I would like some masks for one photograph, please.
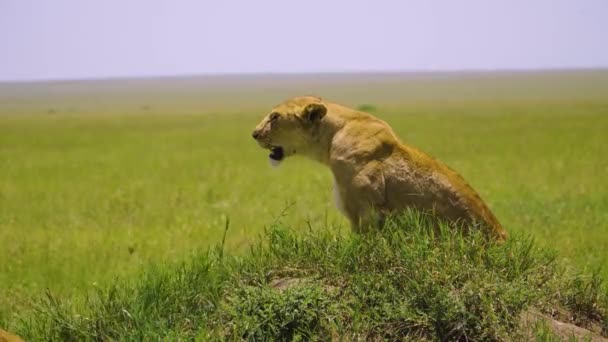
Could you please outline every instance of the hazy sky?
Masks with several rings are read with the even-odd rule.
[[[0,80],[96,78],[100,77],[251,72],[300,72],[345,71],[545,68],[576,67],[608,67],[608,0],[368,0],[317,0],[301,1],[279,0],[33,0],[0,0]]]

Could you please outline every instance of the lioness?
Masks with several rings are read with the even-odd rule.
[[[400,141],[388,124],[372,115],[314,97],[295,97],[278,105],[257,125],[252,135],[262,147],[271,151],[269,158],[275,165],[291,155],[300,154],[316,160],[331,168],[334,178],[334,191],[338,208],[347,216],[354,232],[360,232],[375,224],[377,218],[409,207],[431,212],[439,218],[466,228],[475,226],[483,229],[487,236],[499,241],[506,239],[507,234],[491,211],[476,192],[466,182],[461,176],[444,164],[419,150]]]

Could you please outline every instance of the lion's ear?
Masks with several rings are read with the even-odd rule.
[[[303,116],[307,121],[311,122],[315,122],[320,120],[325,116],[327,112],[327,108],[322,104],[318,103],[311,103],[305,107],[303,112]]]

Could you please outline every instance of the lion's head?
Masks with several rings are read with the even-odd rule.
[[[253,138],[260,144],[260,146],[271,151],[269,158],[273,164],[277,164],[285,158],[293,155],[297,153],[301,153],[305,154],[313,144],[320,125],[327,112],[327,108],[321,99],[316,97],[296,97],[280,104],[273,109],[256,127],[252,134]]]

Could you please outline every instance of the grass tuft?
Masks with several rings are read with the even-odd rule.
[[[341,236],[333,230],[310,229],[305,233],[295,234],[278,223],[267,229],[262,240],[247,256],[239,257],[224,254],[222,246],[200,254],[183,263],[158,266],[145,270],[136,281],[115,283],[112,287],[92,291],[83,308],[59,301],[50,293],[38,303],[35,313],[19,325],[17,331],[27,339],[76,340],[189,339],[267,340],[372,339],[506,340],[532,336],[521,324],[521,314],[532,309],[549,316],[606,334],[608,330],[608,294],[597,273],[590,276],[573,274],[556,261],[555,252],[537,246],[531,237],[516,234],[500,246],[488,242],[478,233],[464,235],[443,225],[434,230],[432,221],[423,214],[413,211],[388,220],[383,229],[364,235]],[[538,324],[534,336],[552,336],[546,325]]]

